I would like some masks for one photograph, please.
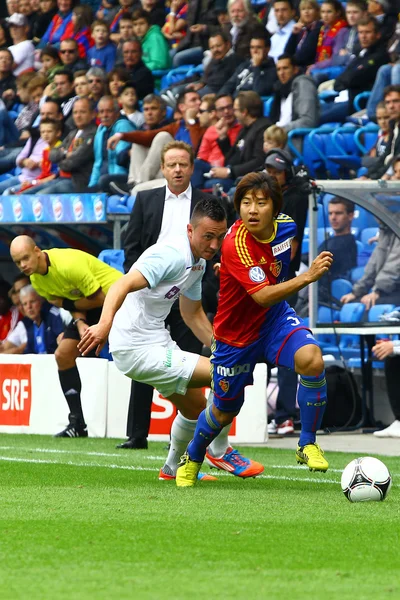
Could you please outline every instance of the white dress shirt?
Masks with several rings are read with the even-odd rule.
[[[177,196],[166,185],[166,191],[164,208],[161,229],[157,242],[158,243],[173,236],[181,235],[185,235],[187,230],[187,225],[190,219],[190,211],[192,196],[192,187],[190,183],[188,188],[183,192]]]
[[[284,53],[286,45],[291,34],[292,33],[294,24],[296,23],[295,20],[291,20],[283,27],[277,29],[275,33],[271,37],[271,46],[270,50],[268,54],[276,63],[279,56]]]

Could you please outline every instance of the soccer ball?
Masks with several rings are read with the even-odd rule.
[[[342,491],[350,502],[374,501],[381,501],[385,499],[390,489],[392,482],[391,476],[385,464],[376,458],[370,457],[362,457],[353,460],[346,466],[342,474],[341,481]]]

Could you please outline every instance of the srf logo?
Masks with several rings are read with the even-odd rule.
[[[31,402],[31,365],[27,364],[3,364],[0,373],[0,425],[23,426],[29,426],[30,422]]]

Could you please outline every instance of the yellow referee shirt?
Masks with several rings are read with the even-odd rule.
[[[55,297],[60,297],[72,300],[91,296],[101,288],[106,295],[111,285],[124,274],[113,268],[88,253],[74,249],[52,249],[45,251],[49,258],[48,272],[44,275],[34,274],[30,277],[31,283],[39,295],[49,300]]]

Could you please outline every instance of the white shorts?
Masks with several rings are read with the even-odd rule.
[[[127,350],[116,350],[112,352],[113,359],[118,369],[127,376],[134,380],[148,384],[157,389],[166,399],[175,393],[185,395],[194,370],[199,359],[199,354],[182,351],[171,338],[166,345],[151,347],[143,347]]]

